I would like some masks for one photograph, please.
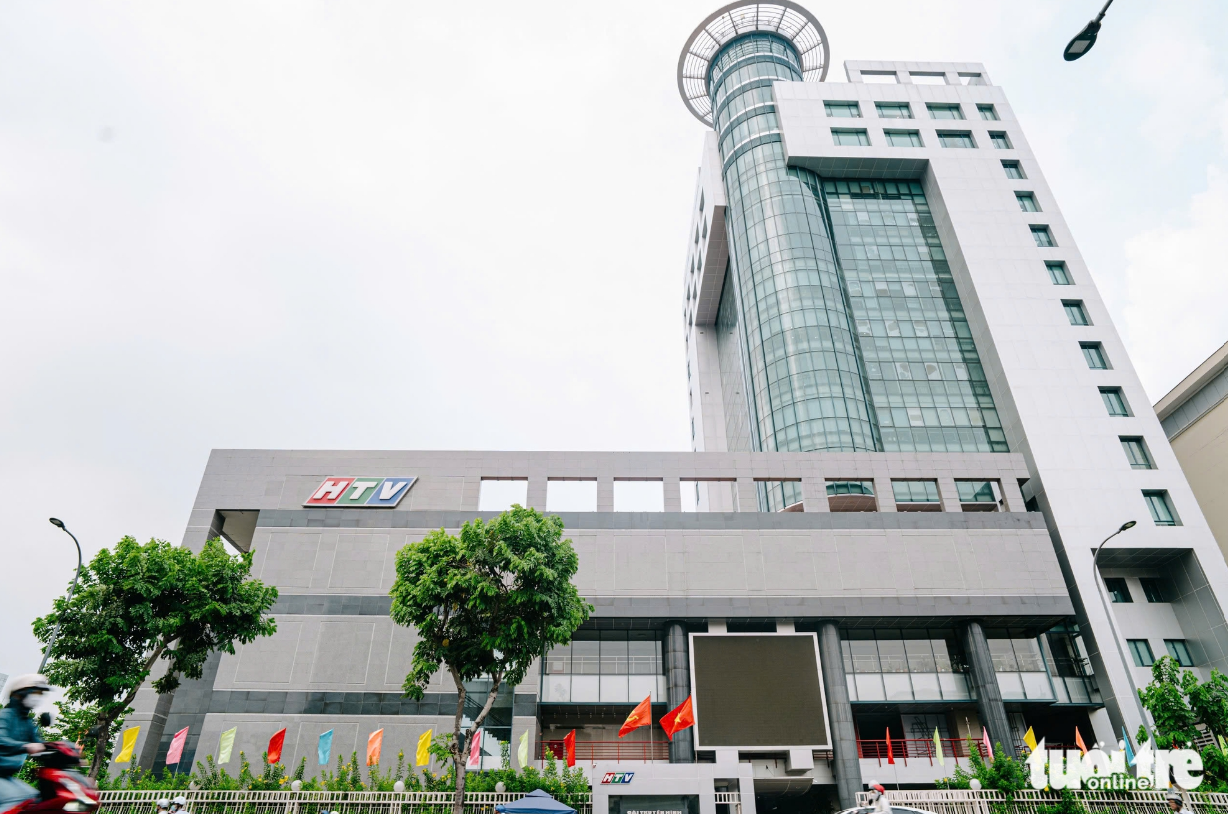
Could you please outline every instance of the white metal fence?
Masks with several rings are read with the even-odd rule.
[[[893,806],[903,806],[921,809],[939,814],[1046,814],[1062,800],[1058,793],[1030,790],[1019,791],[1012,800],[998,791],[940,790],[887,791],[886,797]],[[1106,791],[1072,790],[1074,797],[1088,814],[1168,814],[1164,791]],[[1228,793],[1185,792],[1187,807],[1197,814],[1228,814]],[[868,806],[872,793],[858,793],[858,804]]]
[[[330,814],[446,814],[451,810],[452,792],[416,792],[222,791],[163,790],[151,791],[111,790],[102,792],[98,814],[155,814],[156,800],[184,795],[190,814]],[[478,792],[466,794],[465,814],[495,814],[495,805],[519,800],[525,793],[499,793]],[[576,809],[577,814],[592,814],[591,794],[565,796],[562,801]]]

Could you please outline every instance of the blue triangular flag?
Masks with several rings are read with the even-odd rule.
[[[327,765],[329,762],[333,737],[333,730],[331,729],[319,736],[318,747],[318,754],[319,766]]]
[[[1128,733],[1125,727],[1123,725],[1122,730],[1125,754],[1127,759],[1127,764],[1130,766],[1135,766],[1137,758],[1133,751]]]

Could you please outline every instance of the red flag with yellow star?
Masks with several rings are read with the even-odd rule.
[[[661,719],[660,725],[671,741],[674,734],[684,729],[694,726],[695,722],[691,695],[686,700],[676,708],[668,713]]]
[[[645,726],[651,726],[651,695],[639,703],[629,715],[620,729],[617,735],[621,738],[637,728]]]

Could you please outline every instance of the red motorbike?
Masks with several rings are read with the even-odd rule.
[[[97,811],[100,799],[98,788],[94,782],[76,770],[81,764],[81,754],[73,744],[65,742],[51,742],[44,744],[45,750],[29,757],[38,767],[37,774],[39,796],[10,809],[8,814],[35,814],[65,812],[78,814]]]

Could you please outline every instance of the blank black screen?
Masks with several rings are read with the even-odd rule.
[[[695,687],[694,700],[701,748],[723,747],[828,746],[817,654],[812,635],[701,635],[693,637]]]

